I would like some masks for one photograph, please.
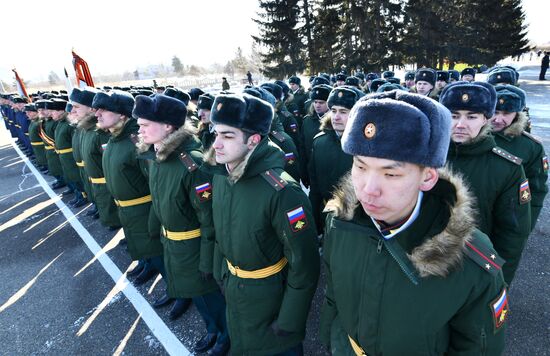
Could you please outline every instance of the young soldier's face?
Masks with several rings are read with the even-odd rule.
[[[447,84],[447,82],[442,80],[438,80],[436,83],[436,88],[440,90],[444,88]]]
[[[78,120],[82,119],[87,115],[92,112],[92,108],[80,104],[75,102],[72,103],[73,107],[73,111],[76,118]]]
[[[117,113],[102,109],[97,109],[97,110],[95,114],[98,120],[97,125],[98,126],[102,129],[107,129],[111,128],[117,124],[121,119],[122,115],[121,115]]]
[[[289,85],[292,91],[295,91],[299,89],[299,85],[295,83],[290,83]]]
[[[26,113],[28,118],[31,120],[33,120],[37,118],[38,113],[33,111],[27,111]]]
[[[336,86],[341,86],[345,85],[345,81],[339,80],[336,81]]]
[[[431,83],[424,81],[417,81],[415,85],[416,87],[417,93],[423,95],[428,95],[431,90],[433,89],[433,85]]]
[[[512,123],[515,118],[517,114],[516,112],[509,112],[498,110],[497,110],[495,114],[491,119],[490,122],[494,131],[498,132],[501,131],[507,127]]]
[[[215,151],[215,158],[217,163],[222,164],[226,164],[231,169],[232,169],[243,160],[247,153],[259,142],[260,137],[257,133],[247,138],[245,134],[242,130],[226,125],[219,124],[214,126],[214,130],[216,137],[212,146]]]
[[[168,124],[153,121],[142,118],[138,118],[137,122],[140,128],[138,132],[140,137],[144,143],[149,144],[155,144],[159,143],[170,134],[173,130],[173,126]]]
[[[349,115],[350,109],[340,106],[333,105],[331,109],[331,122],[334,130],[341,135],[346,127]]]
[[[65,112],[66,111],[54,110],[50,110],[49,112],[51,117],[54,121],[58,121]]]
[[[354,156],[351,173],[354,190],[361,205],[366,214],[377,220],[390,224],[396,223],[407,217],[415,207],[418,197],[419,191],[428,191],[435,185],[438,179],[437,169],[431,168],[424,168],[414,164],[378,158],[361,156]]]
[[[313,104],[315,112],[320,115],[321,115],[327,112],[328,110],[328,106],[326,101],[320,100],[314,100]]]
[[[405,84],[407,88],[409,88],[413,87],[415,83],[414,84],[414,79],[408,79],[410,80],[405,80]]]
[[[474,77],[473,76],[469,74],[464,74],[466,75],[463,75],[461,79],[464,81],[472,82],[474,79]]]
[[[200,121],[204,124],[208,124],[212,121],[210,121],[211,110],[205,109],[199,109],[198,113]]]
[[[465,143],[477,137],[483,127],[487,122],[487,118],[481,113],[477,113],[466,110],[458,110],[456,111],[452,111],[452,127],[451,138],[453,142],[460,143]]]

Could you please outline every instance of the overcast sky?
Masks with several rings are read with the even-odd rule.
[[[170,64],[172,56],[177,55],[185,65],[194,64],[208,66],[216,62],[223,64],[234,57],[235,50],[240,46],[246,54],[250,53],[252,42],[251,35],[257,34],[257,26],[252,20],[258,10],[258,0],[196,0],[192,1],[172,0],[155,0],[146,2],[123,0],[97,0],[88,2],[63,0],[48,1],[28,0],[23,2],[7,1],[0,3],[0,29],[4,35],[10,35],[13,42],[9,48],[4,41],[0,54],[0,79],[10,83],[14,80],[11,70],[14,66],[22,78],[35,81],[45,80],[52,70],[62,75],[64,66],[69,69],[72,65],[71,48],[88,62],[92,74],[120,73],[153,64],[163,63]],[[529,38],[538,43],[550,42],[548,24],[546,18],[550,10],[550,0],[523,0],[529,25]]]

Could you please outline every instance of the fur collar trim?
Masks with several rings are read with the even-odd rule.
[[[83,119],[79,120],[76,126],[79,129],[87,131],[96,128],[97,119],[94,113],[90,111]]]
[[[518,112],[512,124],[503,130],[503,134],[507,136],[516,137],[521,135],[524,130],[527,126],[528,120],[526,113],[522,112]]]
[[[322,116],[320,120],[321,124],[320,125],[319,131],[329,130],[333,130],[332,124],[331,121],[331,112],[330,110]]]
[[[460,175],[453,173],[447,168],[441,168],[439,172],[440,179],[448,181],[456,189],[456,202],[451,206],[450,217],[446,227],[442,232],[425,240],[421,245],[415,248],[408,256],[419,273],[421,277],[435,276],[440,277],[445,277],[462,263],[464,256],[465,244],[472,239],[472,234],[475,228],[473,199],[465,182]],[[356,209],[360,206],[354,191],[350,174],[348,174],[342,180],[332,200],[328,202],[325,210],[332,211],[336,217],[342,220],[352,220]]]
[[[197,129],[190,124],[187,120],[184,125],[164,138],[159,145],[157,145],[156,155],[157,161],[161,162],[166,160],[169,156],[172,153],[184,142],[189,139],[190,139],[197,133]],[[152,146],[143,142],[140,137],[139,141],[136,145],[138,153],[144,153],[148,151]]]
[[[247,153],[243,160],[230,172],[228,174],[228,179],[231,184],[237,183],[242,177],[249,162],[250,158],[255,151],[258,146],[257,145]],[[213,147],[212,147],[204,154],[203,158],[204,162],[212,166],[218,165],[215,159],[215,151]]]

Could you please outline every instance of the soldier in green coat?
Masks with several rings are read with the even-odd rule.
[[[496,103],[496,93],[494,87],[484,82],[454,82],[445,87],[441,95],[441,103],[452,111],[452,127],[451,142],[448,154],[448,163],[455,172],[462,174],[474,193],[477,203],[479,229],[489,236],[496,250],[506,262],[503,268],[505,283],[511,283],[519,263],[524,246],[531,229],[530,188],[519,158],[497,146],[493,136],[489,134],[490,128],[489,119],[493,116]]]
[[[209,149],[215,139],[212,126],[210,119],[211,110],[214,99],[214,95],[206,93],[199,96],[197,104],[198,114],[199,120],[200,118],[199,132],[198,134],[201,141],[202,145],[205,150]]]
[[[333,355],[383,355],[387,356],[418,355],[500,355],[503,349],[507,315],[509,311],[507,293],[501,271],[502,260],[492,248],[488,237],[476,229],[473,211],[474,199],[461,179],[440,167],[444,167],[450,131],[450,113],[438,103],[428,98],[400,91],[393,91],[363,98],[355,105],[342,139],[343,150],[353,156],[353,168],[327,206],[328,212],[323,258],[327,273],[326,295],[321,315],[320,336]]]
[[[548,191],[548,187],[546,183],[548,176],[548,159],[545,153],[544,148],[540,140],[529,133],[525,131],[528,123],[528,117],[524,111],[525,105],[525,92],[520,88],[510,85],[499,85],[495,87],[497,94],[496,112],[491,121],[492,128],[495,133],[494,137],[497,145],[522,159],[522,165],[525,171],[526,176],[529,181],[529,186],[531,194],[531,230],[534,228],[543,205],[544,199]]]
[[[303,122],[303,118],[306,116],[307,112],[305,104],[308,99],[308,94],[305,90],[303,86],[301,86],[301,79],[296,76],[291,76],[288,80],[289,86],[291,90],[292,98],[291,102],[287,104],[289,108],[292,107],[295,109],[292,112],[296,118],[300,127],[300,131]]]
[[[139,130],[141,142],[138,147],[142,155],[152,156],[149,172],[149,182],[152,199],[153,212],[161,225],[161,241],[164,248],[164,258],[169,296],[179,299],[179,306],[191,297],[206,324],[207,332],[195,345],[195,352],[203,352],[210,349],[209,355],[223,355],[229,350],[229,341],[225,319],[225,304],[224,299],[213,277],[214,230],[212,218],[212,189],[211,176],[198,169],[202,162],[202,147],[196,135],[197,131],[186,118],[187,110],[184,103],[174,98],[158,94],[151,97],[138,95],[132,115],[138,118]]]
[[[35,104],[27,104],[24,109],[27,115],[30,120],[29,129],[28,128],[30,141],[35,157],[35,163],[38,169],[43,172],[47,172],[47,160],[45,154],[44,143],[40,136],[40,122],[38,116],[38,112]]]
[[[233,355],[301,355],[307,317],[319,275],[319,258],[316,241],[316,233],[309,202],[299,185],[283,170],[284,160],[282,151],[267,139],[274,113],[272,106],[267,102],[247,94],[237,95],[218,95],[214,103],[211,117],[216,134],[216,139],[206,159],[210,166],[205,165],[204,169],[215,174],[213,181],[213,215],[216,232],[217,254],[220,258],[215,260],[215,276],[224,286],[227,305],[227,318]]]
[[[327,103],[328,98],[332,89],[329,85],[321,84],[312,88],[310,95],[310,99],[312,103],[310,113],[304,117],[300,133],[301,133],[301,141],[300,162],[302,174],[302,180],[305,186],[309,188],[310,182],[308,171],[309,163],[311,159],[311,154],[313,147],[313,142],[314,138],[320,131],[321,121],[323,117],[329,110]]]
[[[352,165],[352,157],[342,151],[341,144],[341,137],[347,124],[349,113],[358,98],[355,92],[350,88],[339,87],[332,90],[328,98],[328,104],[330,111],[323,119],[320,129],[323,130],[316,135],[313,141],[313,147],[308,169],[310,180],[310,187],[309,198],[312,205],[315,221],[317,225],[318,233],[321,234],[324,226],[324,219],[321,213],[326,203],[332,196],[332,194],[339,181],[350,169]]]
[[[43,120],[40,132],[41,132],[41,137],[44,143],[45,153],[48,164],[49,174],[56,178],[56,179],[52,185],[51,184],[52,189],[58,189],[66,186],[63,176],[63,170],[57,154],[55,151],[55,129],[57,126],[57,121],[53,120],[48,110],[53,106],[58,105],[50,100],[37,100],[38,106],[37,105],[39,117]],[[41,108],[43,104],[44,108]]]

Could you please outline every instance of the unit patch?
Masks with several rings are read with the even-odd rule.
[[[519,196],[520,204],[525,204],[531,201],[531,196],[528,179],[521,183],[519,190]]]
[[[290,153],[285,153],[285,159],[288,164],[293,164],[295,161],[295,156],[293,152],[288,152]]]
[[[302,206],[299,207],[290,211],[286,213],[290,226],[293,232],[298,232],[304,229],[307,225],[307,221],[306,216],[304,210]]]
[[[200,201],[206,201],[211,199],[212,195],[212,189],[211,184],[207,182],[201,185],[195,187],[196,193],[199,198]]]
[[[548,172],[549,168],[549,166],[548,157],[546,156],[545,155],[542,159],[542,164],[544,172]]]
[[[504,325],[506,319],[509,312],[509,308],[508,304],[506,288],[503,288],[501,292],[494,301],[490,302],[490,307],[493,317],[494,322],[495,330],[496,331]]]

